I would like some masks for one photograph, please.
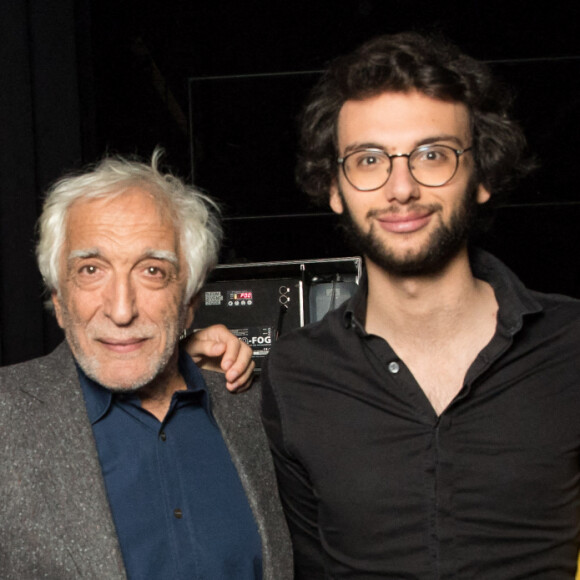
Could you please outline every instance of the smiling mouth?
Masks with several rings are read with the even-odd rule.
[[[96,340],[108,350],[119,354],[135,352],[141,348],[148,338],[134,338],[121,340],[115,339],[108,339],[100,338]]]
[[[425,227],[430,221],[433,214],[431,211],[426,213],[419,213],[407,214],[391,213],[376,217],[379,224],[382,229],[393,233],[411,233],[419,230]]]

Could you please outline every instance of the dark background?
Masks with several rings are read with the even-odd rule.
[[[108,152],[149,156],[157,143],[165,147],[168,166],[221,200],[226,220],[225,262],[324,258],[351,255],[334,229],[334,215],[311,206],[294,185],[295,117],[308,90],[328,60],[351,49],[374,35],[410,29],[442,32],[471,55],[489,62],[498,75],[519,92],[514,114],[525,127],[531,149],[540,160],[541,168],[517,188],[508,204],[499,211],[494,230],[482,243],[512,267],[528,285],[540,290],[580,296],[580,266],[576,256],[580,241],[580,197],[578,193],[580,74],[579,7],[566,1],[533,5],[527,1],[480,2],[359,0],[292,2],[176,0],[11,0],[0,5],[0,128],[0,365],[41,355],[51,349],[60,337],[51,316],[43,310],[42,287],[34,260],[34,228],[46,186],[64,172],[83,166]]]

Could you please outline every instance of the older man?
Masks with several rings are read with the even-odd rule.
[[[492,80],[488,68],[444,42],[412,34],[379,37],[332,64],[315,89],[305,111],[299,176],[307,192],[341,216],[343,226],[365,259],[367,278],[356,296],[321,322],[287,335],[277,343],[264,370],[264,418],[275,455],[281,494],[294,543],[297,578],[542,579],[572,579],[576,570],[580,522],[580,301],[531,292],[496,258],[467,244],[480,216],[517,174],[526,169],[521,131],[507,114],[508,94]]]
[[[0,486],[0,566],[2,578],[176,578],[290,578],[291,558],[266,442],[256,413],[258,392],[228,397],[223,374],[200,372],[189,356],[178,349],[178,337],[193,321],[195,296],[216,259],[221,232],[209,200],[173,176],[160,173],[155,154],[151,166],[119,159],[107,159],[87,173],[60,180],[49,193],[41,216],[38,261],[67,342],[47,357],[0,371],[0,424],[2,428]]]

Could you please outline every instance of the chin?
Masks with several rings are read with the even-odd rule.
[[[367,257],[380,266],[386,271],[394,275],[408,277],[438,276],[442,274],[453,260],[465,248],[466,240],[452,248],[446,248],[446,252],[433,251],[431,247],[424,251],[415,253],[410,253],[401,257],[394,255],[389,255],[384,252],[377,252]]]
[[[157,377],[161,375],[166,366],[168,361],[160,357],[155,360],[148,359],[146,363],[142,365],[131,365],[131,361],[110,361],[102,362],[95,358],[82,356],[76,357],[79,364],[86,375],[103,387],[112,391],[119,392],[135,392],[151,384]]]
[[[148,386],[152,382],[148,379],[141,379],[127,381],[114,379],[101,381],[94,378],[103,387],[110,391],[118,393],[134,393]]]

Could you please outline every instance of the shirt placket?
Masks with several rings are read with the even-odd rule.
[[[180,554],[188,554],[188,574],[192,573],[191,566],[195,566],[193,577],[202,577],[200,567],[200,558],[198,546],[189,540],[195,537],[195,521],[194,514],[189,513],[191,504],[186,501],[178,458],[178,454],[175,447],[177,444],[175,431],[172,427],[171,416],[187,403],[175,398],[169,411],[163,423],[159,426],[157,438],[157,452],[160,488],[162,492],[165,513],[168,531],[171,537],[170,546],[172,558],[175,564],[175,578],[182,578],[184,573]]]

